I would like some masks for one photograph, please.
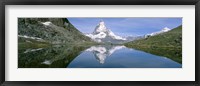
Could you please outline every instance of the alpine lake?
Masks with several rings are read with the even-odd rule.
[[[166,57],[156,55],[139,50],[138,50],[131,48],[127,48],[126,46],[122,45],[96,45],[85,47],[81,46],[77,46],[56,45],[52,46],[43,48],[19,48],[18,53],[18,68],[182,68],[182,64],[181,64]]]

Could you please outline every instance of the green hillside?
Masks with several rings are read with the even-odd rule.
[[[72,45],[81,44],[93,44],[94,42],[88,37],[87,37],[84,35],[79,31],[69,22],[67,18],[18,18],[18,43],[20,48],[23,47],[28,47],[26,48],[33,47],[37,47],[35,48],[42,47],[43,47],[50,44],[74,44]]]
[[[175,28],[168,32],[160,34],[146,38],[141,39],[126,43],[125,42],[125,46],[136,49],[145,51],[146,52],[161,56],[164,56],[169,58],[179,63],[182,63],[182,25]]]

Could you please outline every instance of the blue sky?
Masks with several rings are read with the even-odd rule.
[[[68,19],[77,29],[83,33],[92,33],[97,25],[100,21],[101,20],[103,20],[105,23],[106,27],[112,31],[117,35],[124,36],[132,36],[143,35],[154,32],[159,31],[165,27],[172,29],[182,24],[182,18],[68,18]]]

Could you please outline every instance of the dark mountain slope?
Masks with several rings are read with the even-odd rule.
[[[93,41],[88,37],[87,37],[84,35],[73,26],[68,20],[69,19],[63,18],[18,18],[18,38],[19,43],[25,42],[31,44],[35,44],[36,41],[39,42],[53,44],[78,44],[89,43],[93,43]],[[37,44],[39,44],[38,42]]]

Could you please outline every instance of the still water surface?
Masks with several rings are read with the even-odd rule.
[[[74,59],[67,67],[72,68],[177,68],[181,67],[181,64],[178,63],[165,57],[158,56],[141,51],[128,48],[124,46],[104,46],[101,45],[97,46],[93,46],[87,49]]]
[[[133,48],[128,48],[122,45],[115,46],[113,45],[96,45],[98,46],[93,46],[85,48],[85,47],[70,46],[66,47],[60,46],[48,48],[31,49],[27,49],[19,50],[19,56],[18,63],[19,61],[18,67],[21,68],[180,68],[183,66],[182,65],[172,60],[165,57],[155,55],[138,50],[132,49]]]

